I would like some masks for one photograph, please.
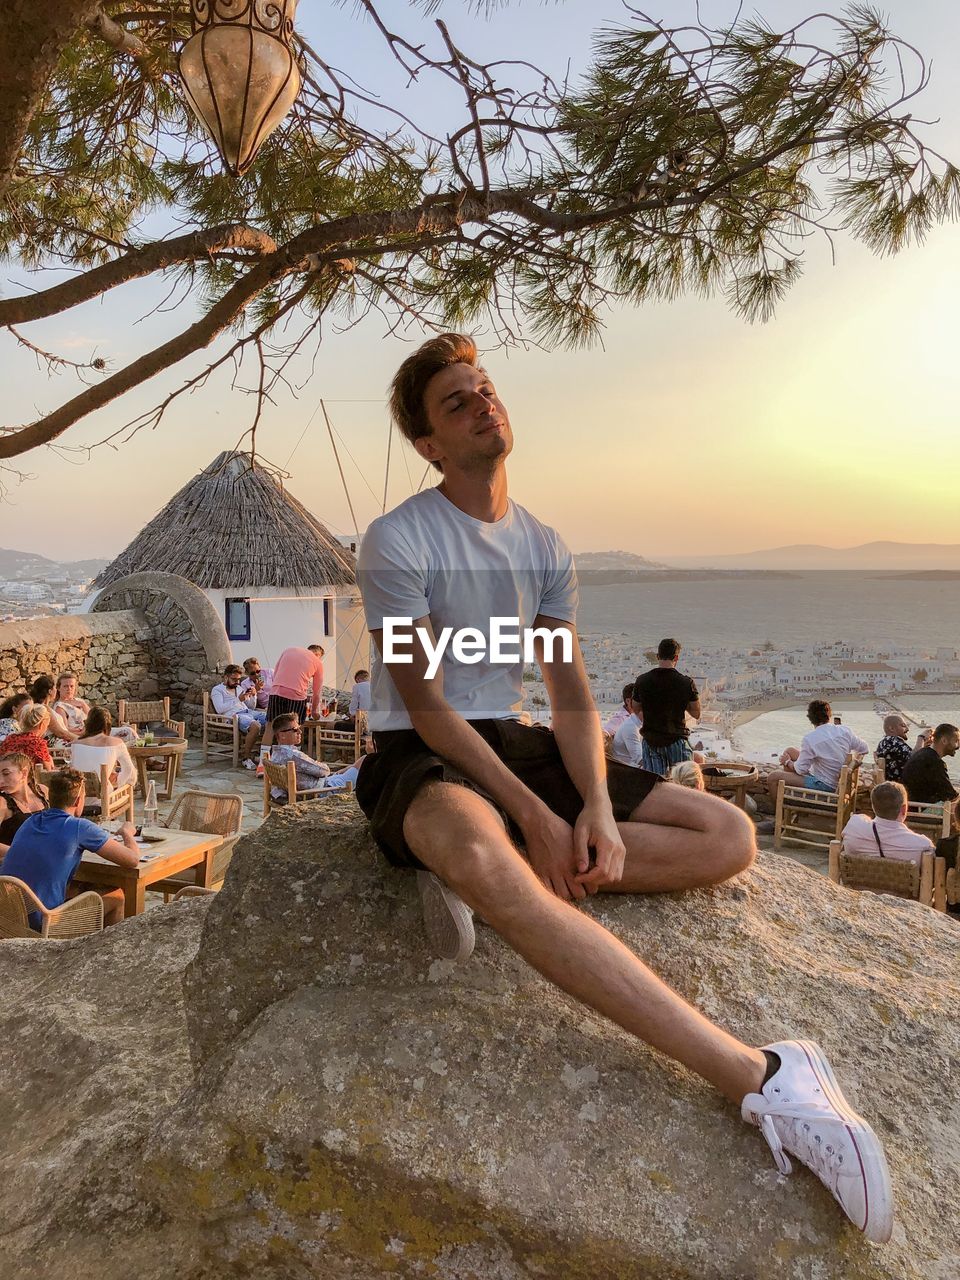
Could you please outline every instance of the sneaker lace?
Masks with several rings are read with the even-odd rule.
[[[803,1155],[793,1152],[833,1190],[842,1171],[843,1155],[832,1143],[824,1142],[820,1134],[810,1135],[811,1121],[823,1121],[832,1118],[830,1109],[822,1104],[798,1102],[779,1104],[775,1111],[763,1113],[759,1117],[759,1127],[770,1149],[778,1169],[783,1175],[790,1175],[793,1167],[775,1123],[779,1119],[789,1123],[797,1147],[803,1149]]]

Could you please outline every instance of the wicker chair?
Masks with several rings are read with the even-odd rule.
[[[938,911],[945,911],[947,898],[945,860],[929,852],[922,853],[922,864],[874,855],[856,855],[845,853],[840,840],[832,840],[829,849],[829,879],[850,889],[863,890],[915,900]]]
[[[315,799],[322,799],[349,794],[353,791],[353,784],[348,782],[344,788],[330,789],[318,787],[303,789],[298,788],[294,761],[289,761],[285,764],[275,764],[264,758],[263,762],[263,816],[267,817],[273,808],[284,807]],[[271,797],[271,790],[274,787],[284,790],[287,796],[287,800],[276,800]]]
[[[948,801],[935,804],[926,804],[915,802],[909,802],[907,808],[905,823],[910,830],[927,836],[935,845],[939,839],[950,836],[953,807]]]
[[[779,782],[775,817],[774,848],[779,851],[784,841],[810,846],[827,850],[831,841],[839,838],[854,809],[857,793],[861,757],[850,753],[841,771],[836,792],[825,792],[812,788],[787,786],[784,779]]]
[[[128,821],[134,821],[134,783],[128,783],[121,786],[111,784],[108,765],[102,765],[98,773],[84,772],[87,799],[99,802],[99,815],[94,807],[86,815],[97,821],[101,825],[119,816]],[[36,781],[44,787],[48,787],[52,778],[57,771],[36,769],[35,774]]]
[[[338,730],[326,727],[321,721],[308,720],[303,723],[307,742],[305,750],[319,761],[325,760],[330,752],[332,760],[351,763],[363,754],[364,742],[368,732],[367,723],[367,712],[358,709],[355,719],[355,727],[350,730]]]
[[[203,758],[205,765],[211,755],[218,757],[230,756],[234,767],[239,767],[240,747],[240,730],[237,716],[220,715],[211,710],[209,692],[203,691]]]
[[[118,719],[120,724],[129,724],[162,723],[164,727],[176,733],[178,738],[185,739],[185,721],[171,719],[169,696],[161,699],[146,701],[118,700]]]
[[[223,843],[216,849],[213,860],[212,881],[216,886],[222,883],[241,832],[243,812],[243,799],[239,794],[194,790],[188,790],[179,795],[163,825],[169,829],[176,829],[224,836]],[[150,887],[164,893],[165,901],[185,886],[195,886],[196,871],[192,868],[156,883]]]
[[[0,939],[28,938],[33,939],[64,939],[77,937],[103,931],[103,901],[99,894],[89,891],[80,894],[54,909],[47,908],[24,882],[14,877],[0,875]],[[38,932],[29,925],[28,915],[36,911],[41,917],[41,927]]]

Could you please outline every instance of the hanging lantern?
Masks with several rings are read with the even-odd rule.
[[[263,142],[287,115],[301,88],[301,76],[292,48],[293,22],[296,0],[191,0],[193,35],[184,43],[179,60],[180,74],[192,109],[219,149],[228,170],[239,177],[249,168]]]

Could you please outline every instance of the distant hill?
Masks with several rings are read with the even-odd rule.
[[[670,567],[662,563],[651,561],[637,554],[617,550],[601,552],[581,552],[574,555],[578,570],[660,570]]]
[[[847,548],[837,548],[814,544],[798,544],[737,554],[688,556],[671,557],[671,563],[678,567],[799,570],[960,570],[960,544],[917,544],[887,541],[876,541]]]
[[[104,559],[91,559],[71,561],[55,561],[38,554],[12,549],[0,548],[0,579],[30,579],[35,578],[46,579],[60,571],[66,571],[70,576],[76,578],[94,576],[110,562]]]

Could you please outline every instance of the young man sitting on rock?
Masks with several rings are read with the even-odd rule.
[[[442,472],[442,481],[372,522],[362,542],[358,569],[366,616],[376,646],[371,721],[377,752],[361,766],[356,795],[389,862],[417,870],[427,931],[441,956],[463,960],[474,946],[472,912],[476,912],[545,977],[641,1039],[692,1069],[741,1107],[744,1119],[759,1126],[782,1173],[790,1172],[789,1150],[821,1178],[853,1222],[872,1240],[888,1240],[892,1229],[892,1194],[883,1151],[871,1127],[846,1103],[822,1050],[810,1042],[785,1041],[758,1048],[741,1043],[689,1006],[577,903],[595,892],[663,892],[718,883],[747,868],[756,853],[751,824],[737,808],[702,792],[664,784],[653,774],[606,759],[576,634],[577,584],[571,555],[558,534],[508,498],[505,462],[514,444],[510,421],[470,338],[446,334],[427,342],[402,365],[393,382],[391,408],[396,424],[420,455]],[[491,653],[493,633],[505,619],[531,640],[551,700],[553,731],[521,723],[522,659]],[[530,629],[556,634],[564,660],[547,661],[547,638]]]

